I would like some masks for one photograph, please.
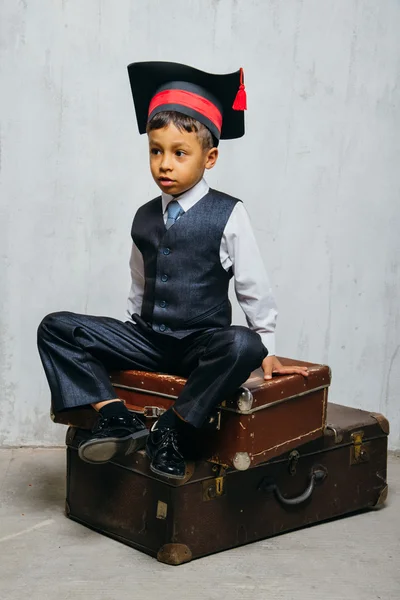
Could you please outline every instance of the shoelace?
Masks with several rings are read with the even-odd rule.
[[[165,444],[170,443],[178,454],[181,455],[181,453],[178,446],[178,433],[176,430],[172,429],[167,429],[163,435],[162,438],[162,443]]]

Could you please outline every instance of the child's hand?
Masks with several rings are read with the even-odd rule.
[[[287,374],[300,374],[307,378],[308,374],[308,368],[300,366],[294,366],[284,367],[280,362],[276,356],[267,356],[263,361],[261,366],[264,372],[264,379],[267,380],[272,379],[272,374],[274,373],[282,375]]]

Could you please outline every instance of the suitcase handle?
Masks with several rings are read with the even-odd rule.
[[[268,493],[274,493],[280,503],[287,506],[299,505],[310,498],[314,490],[316,484],[321,483],[327,476],[327,469],[321,466],[316,466],[311,470],[309,483],[305,491],[297,497],[291,498],[287,498],[283,496],[278,487],[270,478],[264,478],[259,485],[259,489]]]

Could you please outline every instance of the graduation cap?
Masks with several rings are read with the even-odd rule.
[[[141,134],[146,133],[146,124],[158,113],[164,111],[176,111],[193,118],[197,120],[208,128],[216,139],[231,139],[238,138],[244,135],[244,111],[246,107],[246,94],[243,79],[243,69],[227,74],[211,74],[183,64],[167,62],[139,62],[128,65],[128,71],[133,97],[139,130]]]

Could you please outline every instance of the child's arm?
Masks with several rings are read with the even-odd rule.
[[[299,373],[307,377],[308,373],[306,368],[298,366],[284,367],[275,355],[275,331],[277,316],[277,308],[268,276],[258,247],[247,211],[242,203],[238,202],[233,210],[224,232],[221,248],[221,259],[222,265],[226,270],[231,266],[233,271],[236,296],[241,307],[245,314],[249,328],[259,333],[263,343],[268,351],[268,355],[263,361],[262,366],[265,379],[271,379],[272,373],[283,374]]]
[[[133,242],[130,260],[131,280],[131,288],[128,296],[126,316],[127,320],[131,320],[131,315],[135,313],[141,314],[142,303],[144,290],[144,271],[143,258],[141,253],[135,244]]]

